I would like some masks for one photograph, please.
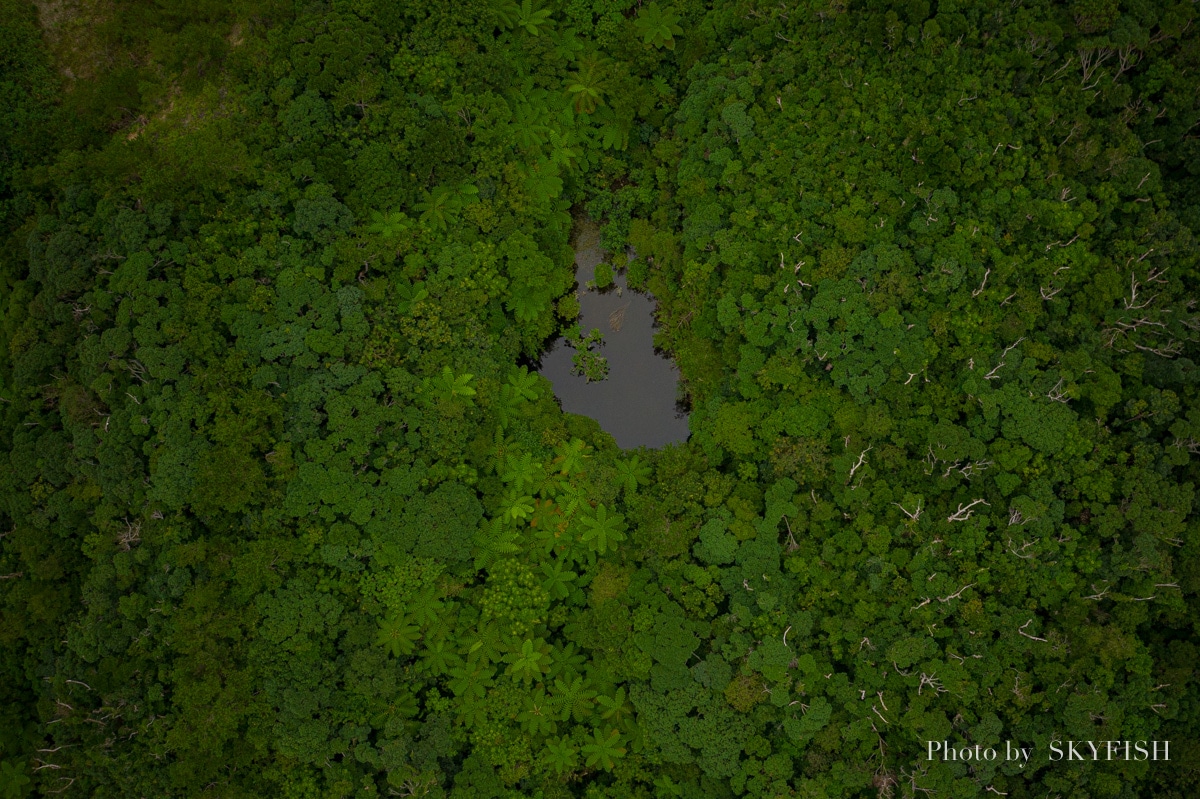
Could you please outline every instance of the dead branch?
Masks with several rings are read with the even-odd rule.
[[[1032,559],[1034,555],[1028,554],[1024,554],[1029,547],[1036,545],[1037,541],[1024,541],[1018,551],[1015,545],[1012,538],[1007,537],[1008,551],[1015,556],[1022,559]]]
[[[924,687],[929,687],[937,693],[941,693],[949,691],[942,684],[939,678],[936,678],[936,674],[928,675],[921,673],[921,681],[918,688],[918,694],[921,695]]]
[[[1041,85],[1054,80],[1069,68],[1074,62],[1074,56],[1069,56],[1066,62],[1061,67],[1048,77],[1042,79]]]
[[[972,587],[976,584],[972,583],[962,587],[952,594],[946,597],[939,597],[937,601],[944,603],[948,602],[953,599],[961,598],[961,594],[968,588]]]
[[[998,379],[996,372],[1006,364],[1006,358],[1010,351],[1011,351],[1023,341],[1025,337],[1020,337],[1012,344],[1005,348],[997,365],[988,374],[984,376],[984,379]]]
[[[1029,639],[1041,642],[1047,642],[1045,638],[1038,637],[1024,632],[1025,628],[1032,623],[1033,619],[1030,619],[1017,630],[1019,634]]]
[[[973,501],[968,505],[959,504],[959,508],[954,513],[947,517],[947,522],[964,521],[970,518],[973,512],[973,508],[977,505],[982,504],[989,507],[991,505],[981,498]]]
[[[983,292],[986,285],[987,279],[990,274],[990,268],[987,268],[983,277],[982,281],[980,285],[977,289],[972,291],[972,296],[976,297]]]
[[[870,445],[860,453],[857,461],[851,469],[847,478],[846,483],[847,485],[852,480],[856,472],[865,462],[865,456],[874,446]]]
[[[1088,50],[1081,48],[1077,51],[1082,69],[1083,78],[1080,84],[1086,88],[1093,88],[1086,85],[1100,65],[1114,54],[1114,49],[1105,47],[1099,47]]]

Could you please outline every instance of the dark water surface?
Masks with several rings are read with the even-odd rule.
[[[539,372],[550,380],[564,410],[596,419],[624,450],[644,446],[657,449],[669,443],[686,440],[689,431],[686,414],[676,406],[678,369],[674,362],[653,349],[654,302],[648,295],[628,290],[624,274],[614,275],[614,286],[602,293],[587,289],[586,283],[593,279],[595,266],[603,260],[597,225],[589,220],[577,221],[574,240],[577,289],[581,310],[579,324],[585,334],[595,327],[601,330],[605,341],[596,351],[608,359],[609,373],[606,380],[588,383],[583,376],[572,374],[572,358],[576,351],[560,339],[542,356]]]

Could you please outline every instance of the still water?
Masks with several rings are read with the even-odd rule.
[[[602,293],[585,285],[593,279],[595,266],[603,260],[597,224],[587,219],[576,222],[574,238],[577,289],[581,311],[579,322],[584,334],[597,327],[603,334],[603,345],[596,351],[608,359],[609,373],[605,380],[588,383],[583,376],[571,373],[574,350],[560,338],[541,358],[539,372],[550,380],[564,411],[588,416],[598,421],[623,450],[639,447],[659,448],[669,443],[686,440],[689,431],[686,413],[676,403],[679,372],[674,362],[653,349],[654,302],[648,295],[628,290],[624,274],[614,275],[614,284]]]

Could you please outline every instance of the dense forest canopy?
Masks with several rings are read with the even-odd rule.
[[[851,797],[1194,797],[1200,789],[1198,456],[1199,452],[1200,6],[1186,0],[731,0],[416,0],[0,2],[0,754],[0,797]],[[658,450],[622,451],[593,420],[564,413],[533,366],[546,344],[575,324],[571,224],[583,214],[598,220],[615,268],[658,299],[658,344],[677,359],[692,412],[690,440]],[[1050,762],[1048,747],[1055,741],[1170,740],[1171,761]],[[1031,761],[931,762],[927,744],[1035,747]]]

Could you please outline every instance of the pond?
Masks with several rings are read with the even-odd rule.
[[[658,448],[670,443],[686,440],[689,435],[687,414],[677,402],[678,368],[673,361],[654,349],[654,298],[628,289],[624,274],[615,274],[613,285],[604,291],[586,288],[603,257],[598,226],[589,219],[576,222],[574,240],[577,289],[581,310],[579,323],[585,335],[594,328],[603,333],[603,343],[596,351],[607,359],[609,367],[607,378],[590,382],[572,371],[575,350],[561,337],[541,356],[539,372],[550,380],[564,410],[596,419],[624,450],[642,446]]]

